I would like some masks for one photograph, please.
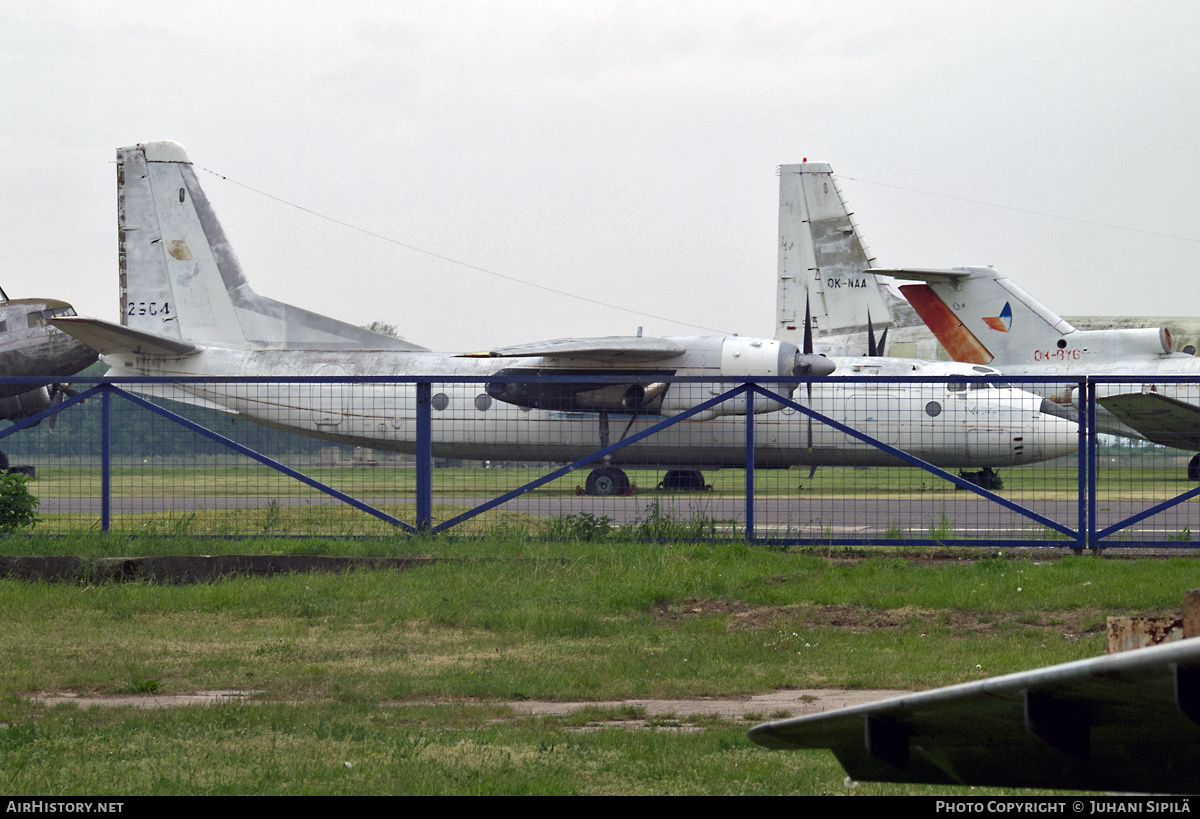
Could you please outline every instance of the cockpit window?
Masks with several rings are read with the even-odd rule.
[[[42,326],[45,324],[45,320],[41,312],[30,312],[27,317],[28,327],[31,328]]]
[[[965,392],[967,389],[967,385],[962,382],[948,382],[946,386],[948,391],[953,392]]]
[[[69,306],[44,310],[42,312],[42,316],[47,320],[58,317],[68,317],[77,315],[73,308]]]

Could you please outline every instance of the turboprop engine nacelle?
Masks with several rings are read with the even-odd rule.
[[[18,395],[0,398],[0,419],[18,421],[30,417],[51,407],[54,402],[50,387],[42,386]]]
[[[664,377],[689,375],[740,378],[763,376],[824,376],[834,371],[834,364],[824,357],[802,354],[794,344],[774,340],[730,336],[722,338],[704,337],[677,340],[686,352],[645,367],[575,367],[544,366],[507,368],[496,373],[485,389],[495,399],[526,408],[568,412],[608,412],[674,415],[733,387],[734,383],[669,383]],[[745,413],[745,400],[740,398],[723,403],[703,414],[703,418]],[[571,382],[521,382],[520,376],[570,376]],[[755,413],[779,410],[781,404],[760,396],[755,400]],[[769,390],[789,398],[797,384],[769,384]],[[628,381],[609,383],[589,379],[600,375],[628,377]]]
[[[751,380],[757,376],[792,376],[821,377],[829,375],[836,369],[836,364],[824,356],[802,353],[793,343],[769,339],[729,336],[722,340],[720,355],[720,376]],[[667,415],[676,414],[735,386],[732,382],[707,384],[676,384],[664,402],[661,412]],[[746,400],[739,396],[695,416],[698,421],[725,415],[744,415],[746,411]],[[756,395],[753,407],[755,414],[778,411],[784,405],[760,395]],[[793,382],[764,385],[765,390],[790,399],[798,384]]]

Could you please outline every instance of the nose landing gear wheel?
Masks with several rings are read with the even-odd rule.
[[[623,495],[630,489],[630,482],[627,475],[620,469],[610,466],[606,466],[590,471],[585,484],[585,494],[592,496],[616,496]]]

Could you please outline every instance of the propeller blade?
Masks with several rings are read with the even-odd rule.
[[[55,407],[63,402],[65,395],[64,385],[55,383],[50,386],[50,406]],[[59,416],[59,412],[50,416],[48,426],[50,433],[54,431]]]
[[[810,299],[806,297],[806,304],[805,321],[803,343],[803,348],[802,352],[806,355],[811,355],[813,352],[813,342],[810,305]]]
[[[868,357],[876,357],[879,355],[873,330],[873,326],[870,313],[868,310]]]

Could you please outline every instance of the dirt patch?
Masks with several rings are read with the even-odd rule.
[[[256,692],[247,690],[226,690],[224,691],[198,691],[192,694],[169,695],[143,694],[96,696],[81,696],[71,693],[36,693],[29,698],[33,701],[45,705],[73,704],[81,708],[101,706],[127,706],[146,709],[152,709],[193,705],[209,705],[244,702]]]
[[[673,700],[663,699],[636,699],[606,702],[556,702],[528,701],[507,703],[517,714],[538,715],[565,715],[587,708],[600,708],[613,711],[644,710],[646,717],[679,716],[716,716],[731,719],[744,718],[748,715],[760,721],[788,716],[799,716],[864,704],[903,695],[911,692],[901,690],[879,689],[789,689],[735,699],[707,698]]]
[[[676,603],[664,603],[656,605],[653,610],[660,619],[672,621],[691,619],[700,616],[722,615],[733,614],[743,615],[754,611],[756,607],[742,601],[729,599],[707,600],[695,598]]]
[[[616,701],[576,701],[572,702],[520,701],[501,703],[511,708],[515,714],[525,716],[546,716],[567,715],[585,709],[644,714],[651,722],[637,718],[624,720],[642,727],[654,727],[652,718],[674,716],[679,717],[712,716],[730,719],[750,718],[759,721],[823,712],[903,695],[909,691],[882,689],[788,689],[741,698],[635,699]],[[192,694],[159,695],[153,694],[82,696],[69,693],[44,692],[31,695],[30,700],[47,705],[73,704],[79,708],[124,706],[148,709],[201,705],[264,702],[252,698],[256,692],[247,690],[199,691]],[[396,705],[463,705],[460,701],[422,702],[392,703]]]
[[[268,576],[296,572],[339,572],[382,569],[403,570],[446,561],[439,558],[424,556],[398,557],[349,557],[306,555],[198,555],[125,558],[83,558],[75,556],[0,556],[0,577],[53,582],[109,582],[142,581],[173,583],[209,582],[235,576]]]
[[[974,612],[955,609],[922,609],[914,607],[891,609],[874,609],[860,606],[803,604],[763,607],[732,599],[705,600],[690,599],[681,602],[657,605],[653,610],[657,617],[667,620],[684,620],[705,616],[727,616],[730,629],[766,629],[782,627],[828,628],[843,629],[851,632],[919,627],[945,628],[958,633],[988,634],[1003,628],[1023,627],[1057,632],[1069,637],[1103,630],[1107,613],[1091,608],[1062,611],[1015,612]]]

